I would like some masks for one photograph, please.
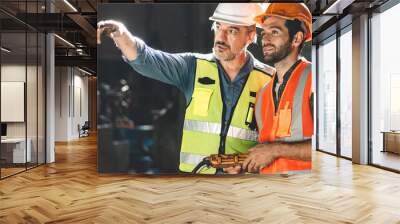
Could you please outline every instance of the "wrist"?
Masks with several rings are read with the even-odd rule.
[[[117,42],[124,43],[128,42],[129,38],[130,39],[128,34],[125,30],[121,29],[117,31],[116,30],[113,34],[112,32],[112,38]]]
[[[281,157],[281,149],[280,145],[281,145],[280,143],[276,143],[275,145],[274,143],[272,148],[271,146],[271,155],[273,159],[274,160],[275,160]]]

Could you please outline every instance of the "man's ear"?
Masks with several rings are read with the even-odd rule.
[[[255,39],[257,34],[255,30],[253,31],[251,31],[249,36],[249,40],[247,41],[247,45],[249,45],[253,43],[255,43],[256,39]]]
[[[294,36],[293,40],[292,41],[292,46],[297,48],[302,44],[304,37],[304,33],[299,31],[300,32],[297,32]]]

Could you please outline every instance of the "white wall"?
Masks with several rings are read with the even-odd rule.
[[[64,141],[68,140],[68,115],[69,117],[68,110],[68,102],[69,98],[68,94],[68,90],[70,82],[70,79],[67,67],[56,67],[55,70],[55,141]]]
[[[83,125],[88,119],[88,78],[81,72],[75,68],[69,67],[56,67],[56,81],[55,104],[55,123],[56,128],[55,139],[57,141],[67,141],[79,138],[78,137],[78,124]]]
[[[36,67],[27,65],[27,69],[24,65],[12,64],[6,65],[1,65],[1,81],[5,81],[16,82],[14,81],[23,82],[27,83],[25,79],[26,73],[26,69],[28,73],[28,79],[32,73],[36,75]],[[25,130],[26,122],[7,122],[7,137],[25,137]],[[36,111],[36,88],[27,88],[27,103],[29,104],[35,100],[35,105],[27,105],[33,107]],[[28,122],[36,121],[36,114],[31,113],[27,113]],[[29,85],[36,85],[36,81],[29,80]],[[28,124],[28,128],[33,127],[33,124]],[[1,108],[1,110],[5,110],[8,108]],[[28,131],[28,138],[30,132]],[[36,126],[34,128],[36,131]]]
[[[26,75],[25,68],[25,64],[23,65],[2,65],[1,68],[1,77],[2,81],[20,81],[25,82],[25,73]],[[28,70],[32,69],[33,68],[28,66]]]
[[[44,118],[44,94],[45,90],[43,89],[44,85],[43,80],[44,75],[41,66],[31,65],[25,66],[25,64],[3,64],[1,67],[1,82],[24,82],[26,86],[26,104],[22,108],[24,114],[26,111],[26,120],[22,122],[7,122],[7,138],[24,138],[25,134],[29,140],[30,144],[32,159],[31,161],[36,162],[36,159],[39,158],[39,163],[44,163],[44,144],[45,146],[44,137],[44,127],[45,123]],[[1,108],[2,111],[6,110],[10,110],[10,108]],[[3,98],[8,96],[2,96]]]

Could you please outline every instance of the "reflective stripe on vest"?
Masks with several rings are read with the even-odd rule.
[[[259,102],[256,101],[255,114],[256,120],[259,130],[262,130],[263,126],[263,123],[261,115],[262,101],[262,97],[264,94],[267,88],[268,83],[267,85],[262,88],[257,95],[261,97]]]
[[[311,137],[304,137],[303,134],[302,113],[302,107],[303,103],[304,91],[308,75],[309,74],[311,69],[311,65],[309,63],[304,70],[298,82],[297,87],[295,91],[293,102],[293,109],[292,114],[293,114],[292,118],[296,118],[292,120],[291,131],[291,135],[290,137],[286,137],[282,139],[278,139],[277,141],[284,142],[296,142],[303,141],[311,139]],[[300,115],[302,116],[297,116]]]
[[[222,124],[209,122],[192,120],[185,120],[184,123],[184,130],[191,131],[201,132],[213,134],[220,134],[221,132],[221,125]],[[258,135],[256,131],[230,126],[227,133],[227,136],[243,140],[253,141],[257,141]]]
[[[190,153],[180,152],[180,163],[190,164],[195,166],[201,162],[206,156],[202,155],[194,154]]]

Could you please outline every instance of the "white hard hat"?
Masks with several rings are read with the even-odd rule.
[[[262,13],[263,12],[260,3],[219,3],[213,15],[209,19],[213,21],[220,22],[237,25],[248,26],[255,25],[254,17]]]

